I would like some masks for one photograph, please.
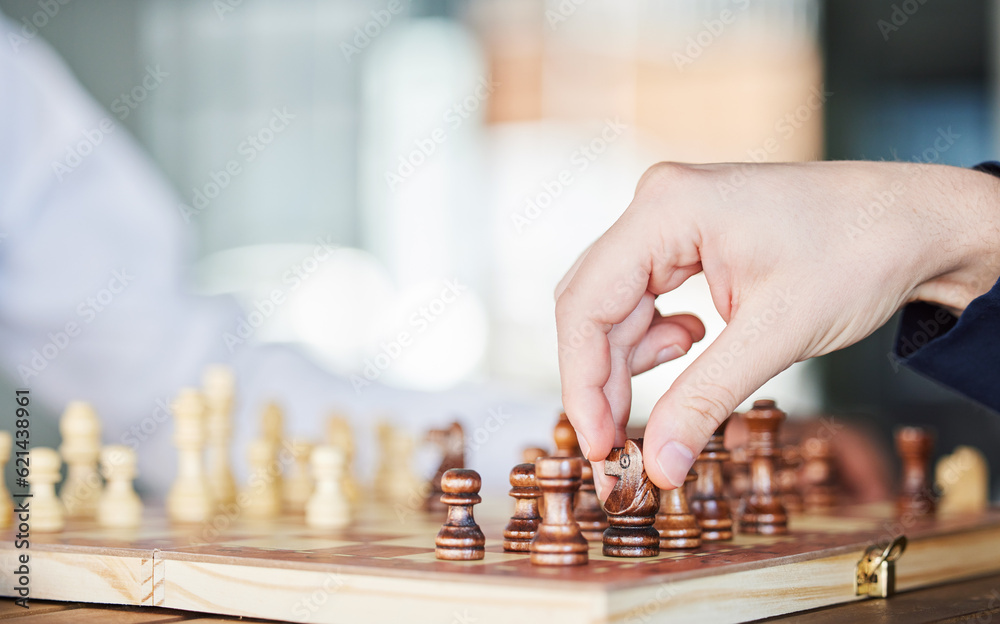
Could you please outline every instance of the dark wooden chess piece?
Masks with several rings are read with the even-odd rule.
[[[544,449],[537,447],[528,447],[522,450],[522,462],[534,465],[536,459],[546,456],[546,452]]]
[[[733,536],[733,521],[730,505],[724,489],[723,476],[723,462],[728,461],[730,455],[723,445],[725,428],[729,420],[722,423],[711,436],[707,445],[697,458],[694,467],[697,478],[693,484],[689,504],[702,529],[702,541],[720,541],[731,540]]]
[[[665,492],[660,491],[661,503],[659,512],[656,516],[655,527],[660,535],[660,550],[686,549],[697,548],[702,544],[702,529],[695,515],[691,513],[685,493],[685,485]],[[693,469],[686,477],[686,483],[691,483],[695,481],[697,476]]]
[[[804,501],[799,489],[798,471],[803,461],[799,446],[792,444],[782,447],[780,455],[780,463],[777,470],[776,479],[779,496],[782,503],[788,513],[801,513],[804,509]]]
[[[541,520],[538,507],[538,500],[542,495],[535,478],[535,465],[531,463],[523,463],[515,466],[511,471],[509,479],[511,487],[509,495],[515,499],[515,505],[514,512],[503,532],[503,547],[505,551],[516,552],[529,552],[530,544],[536,533]]]
[[[544,499],[543,520],[530,544],[530,560],[532,564],[558,566],[582,565],[587,563],[589,546],[573,516],[572,500],[580,486],[581,478],[582,460],[578,458],[555,458],[548,457],[536,459],[535,478]]]
[[[775,481],[776,462],[780,455],[778,444],[778,431],[786,416],[772,400],[759,400],[754,402],[753,408],[744,415],[748,428],[748,457],[750,462],[751,490],[747,498],[740,521],[741,532],[771,535],[787,533],[787,513],[778,496]]]
[[[935,497],[930,485],[929,466],[934,444],[933,436],[928,430],[918,427],[902,427],[895,432],[896,448],[902,462],[902,482],[899,496],[897,500],[897,510],[900,515],[925,516],[934,514],[936,507]]]
[[[569,420],[565,412],[560,414],[559,418],[553,432],[553,436],[556,448],[552,455],[554,457],[583,457],[582,451],[579,445],[577,434]]]
[[[660,504],[658,488],[649,480],[643,467],[642,452],[642,438],[635,440],[627,440],[623,448],[613,448],[605,462],[605,474],[620,477],[605,503],[605,509],[608,514],[609,528],[605,530],[603,537],[603,552],[604,556],[627,557],[652,557],[660,553],[660,533],[653,527]]]
[[[804,504],[807,511],[812,513],[825,511],[836,507],[838,502],[838,478],[832,444],[828,439],[814,437],[806,440],[803,444],[801,449],[803,462],[799,475],[801,488],[804,493]]]
[[[438,559],[449,560],[478,560],[484,558],[485,548],[485,536],[475,521],[472,508],[482,500],[479,494],[481,483],[480,475],[473,470],[451,469],[442,474],[441,485],[444,492],[441,497],[442,503],[448,507],[448,517],[435,540],[435,554]]]
[[[438,446],[442,453],[442,459],[438,469],[430,483],[430,490],[425,500],[425,509],[429,511],[443,511],[447,508],[441,501],[442,490],[441,481],[443,474],[447,471],[453,469],[463,469],[465,465],[465,440],[464,431],[460,423],[455,421],[448,428],[431,430],[427,433],[426,440]]]
[[[593,469],[589,461],[585,459],[582,462],[582,480],[581,487],[577,495],[574,510],[574,515],[587,541],[602,541],[604,532],[609,526],[607,515],[602,506],[596,492]]]

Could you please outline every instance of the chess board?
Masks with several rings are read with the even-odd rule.
[[[688,552],[666,551],[650,559],[618,559],[603,557],[599,543],[592,543],[589,565],[569,568],[532,567],[526,555],[502,552],[501,532],[511,508],[496,501],[476,507],[476,516],[487,537],[486,559],[473,562],[445,562],[434,559],[434,538],[444,517],[402,507],[371,505],[361,508],[353,525],[343,530],[308,529],[300,516],[255,523],[218,515],[213,525],[183,528],[166,524],[161,513],[149,510],[143,526],[133,532],[98,528],[93,523],[71,522],[61,534],[32,534],[29,552],[31,597],[36,599],[150,606],[298,622],[429,622],[440,623],[543,622],[736,622],[773,616],[856,600],[854,585],[855,566],[868,546],[904,532],[910,544],[897,563],[897,589],[901,591],[1000,571],[1000,510],[920,521],[899,521],[889,504],[841,508],[828,515],[794,515],[787,536],[737,535],[732,542],[712,543]],[[17,555],[11,530],[0,536],[0,595],[13,596]]]

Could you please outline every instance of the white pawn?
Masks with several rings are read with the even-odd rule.
[[[355,450],[354,439],[348,417],[335,412],[327,420],[327,444],[341,450],[345,458],[345,467],[343,481],[343,486],[345,494],[352,503],[356,503],[360,497],[360,490],[353,475],[353,463]]]
[[[345,459],[343,453],[335,447],[325,445],[316,447],[312,453],[310,462],[316,485],[313,495],[309,499],[306,506],[306,524],[314,528],[340,528],[348,525],[350,521],[350,505],[342,486],[345,467]]]
[[[106,480],[106,487],[98,503],[97,518],[99,526],[109,528],[134,528],[140,526],[143,508],[141,500],[133,488],[132,482],[136,475],[136,465],[137,461],[135,452],[127,446],[115,445],[103,448],[100,455],[101,471]]]
[[[314,489],[314,482],[310,467],[310,458],[314,445],[308,441],[295,439],[289,442],[288,449],[292,454],[294,461],[292,473],[285,478],[283,493],[285,507],[291,512],[299,514],[304,513],[306,504]]]
[[[171,406],[174,417],[174,432],[173,441],[178,450],[178,476],[168,493],[167,502],[168,515],[174,522],[191,523],[207,522],[214,510],[214,506],[204,468],[203,455],[205,440],[205,415],[204,400],[199,392],[191,388],[183,388]]]
[[[13,502],[10,493],[2,476],[6,465],[10,458],[12,443],[11,433],[4,431],[0,431],[0,529],[10,527],[13,520]]]
[[[29,453],[28,459],[30,470],[27,480],[31,484],[30,515],[30,526],[32,530],[39,532],[56,532],[62,530],[65,524],[65,511],[62,501],[56,496],[55,485],[60,477],[61,460],[59,455],[54,449],[43,447],[35,447]]]
[[[204,372],[202,382],[207,412],[206,416],[208,457],[207,476],[215,503],[220,506],[233,503],[236,499],[236,487],[230,464],[230,443],[232,432],[232,412],[235,390],[235,377],[231,368],[224,365],[210,365]]]
[[[92,518],[96,515],[97,502],[101,494],[102,485],[98,472],[98,459],[100,451],[100,423],[94,410],[88,403],[81,401],[72,401],[67,406],[60,421],[60,430],[63,442],[59,450],[67,466],[67,475],[61,490],[60,497],[69,518]]]
[[[251,475],[247,486],[242,497],[246,501],[243,508],[248,517],[260,519],[268,519],[277,517],[280,513],[281,507],[281,492],[278,481],[279,477],[274,470],[278,465],[276,458],[276,449],[268,439],[259,438],[252,441],[249,447],[248,456]]]

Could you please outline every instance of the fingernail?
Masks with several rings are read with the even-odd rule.
[[[591,447],[586,439],[583,435],[578,435],[578,442],[583,455],[585,458],[589,458],[589,451]]]
[[[661,471],[670,483],[676,487],[682,486],[685,482],[686,477],[694,462],[694,457],[691,451],[685,446],[675,441],[670,441],[663,446],[656,457],[657,464]]]
[[[662,349],[657,353],[656,360],[657,365],[678,358],[686,353],[679,345],[671,345]]]

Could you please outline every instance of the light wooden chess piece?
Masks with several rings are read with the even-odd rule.
[[[307,502],[314,489],[314,483],[310,466],[310,457],[314,446],[311,442],[299,439],[289,441],[288,448],[292,455],[294,463],[291,474],[284,481],[284,489],[283,494],[285,507],[288,511],[298,514],[304,513]]]
[[[232,504],[236,499],[236,485],[231,469],[230,444],[232,433],[232,413],[235,390],[235,377],[231,368],[225,365],[210,365],[205,369],[202,379],[202,383],[206,406],[206,429],[208,452],[207,475],[213,500],[217,506]]]
[[[172,521],[185,523],[206,522],[214,511],[214,506],[209,485],[204,470],[203,456],[205,441],[205,410],[204,401],[200,392],[192,388],[183,388],[171,406],[174,417],[174,433],[173,440],[178,452],[178,476],[167,495],[167,512]]]
[[[88,403],[80,401],[72,401],[67,406],[60,421],[60,430],[63,442],[60,448],[60,453],[67,466],[67,475],[62,487],[60,497],[69,518],[92,518],[96,516],[97,502],[101,494],[102,484],[97,468],[100,449],[100,423],[94,410]]]
[[[329,529],[346,527],[350,522],[350,506],[342,487],[344,467],[344,456],[340,450],[332,446],[324,445],[313,449],[310,462],[315,483],[315,489],[306,506],[306,522],[309,527]]]
[[[379,454],[379,463],[373,483],[375,495],[378,500],[403,505],[408,505],[415,510],[423,506],[429,484],[414,473],[412,468],[415,442],[412,436],[388,423],[382,422],[377,427],[377,436],[380,449]]]
[[[0,477],[0,529],[9,528],[13,521],[13,512],[14,508],[12,498],[4,479]],[[12,447],[12,438],[10,433],[6,431],[0,431],[0,475],[4,474],[4,468],[10,459]]]
[[[100,455],[101,470],[106,480],[106,487],[98,503],[97,521],[100,526],[107,528],[135,528],[141,524],[143,508],[141,500],[133,488],[133,480],[136,475],[137,458],[133,449],[120,445],[113,445],[103,448]]]
[[[268,439],[258,438],[251,442],[248,451],[248,458],[251,475],[243,494],[240,498],[246,501],[242,506],[247,517],[258,519],[272,519],[280,515],[282,498],[282,491],[279,487],[279,463],[277,459],[276,449]]]
[[[951,455],[944,456],[936,463],[935,480],[937,490],[941,495],[938,505],[938,511],[942,514],[972,514],[984,511],[989,505],[989,489],[988,485],[989,473],[987,461],[981,452],[971,446],[958,446]]]
[[[275,402],[270,402],[265,405],[261,415],[261,439],[266,440],[272,447],[272,454],[276,459],[284,439],[284,413],[280,405]],[[281,500],[284,485],[282,471],[283,467],[280,463],[276,463],[277,474],[272,475],[272,480],[278,496],[278,500]]]
[[[55,485],[60,478],[61,460],[59,455],[54,449],[43,447],[36,447],[30,450],[28,458],[30,470],[27,480],[30,484],[32,497],[30,501],[30,528],[37,532],[59,532],[65,527],[66,514],[62,501],[56,496]]]
[[[327,421],[327,444],[339,448],[345,457],[345,469],[343,481],[343,488],[350,501],[354,503],[360,499],[360,490],[353,473],[353,466],[355,451],[355,446],[353,434],[348,418],[339,414],[332,414]]]

